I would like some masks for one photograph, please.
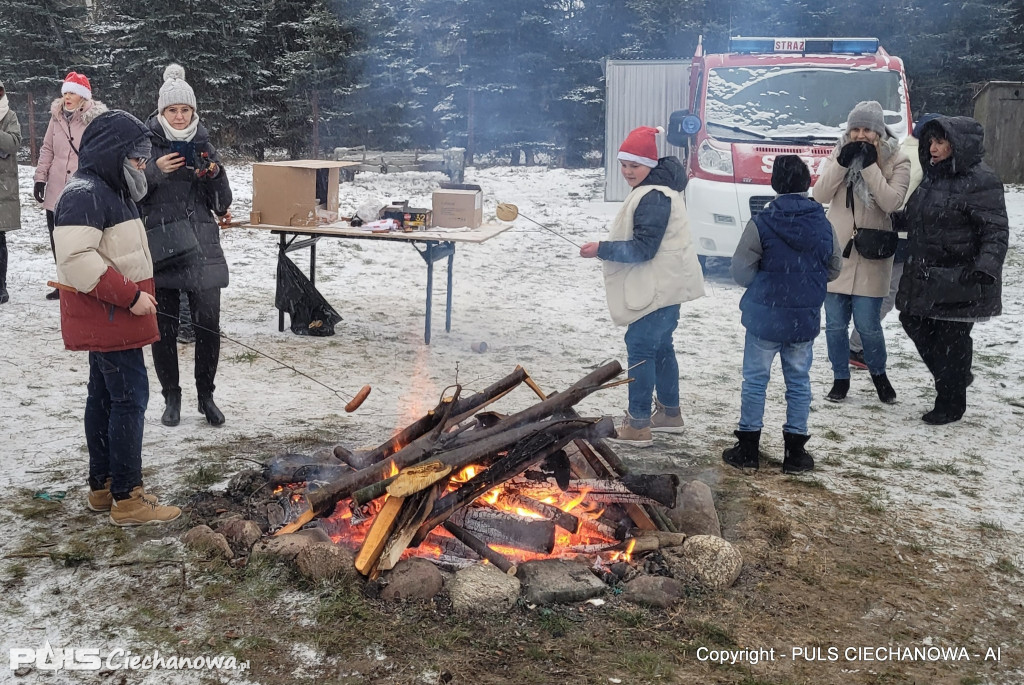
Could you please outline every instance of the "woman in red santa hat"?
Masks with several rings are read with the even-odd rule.
[[[48,124],[35,173],[34,198],[45,207],[51,246],[53,251],[54,211],[57,200],[68,181],[78,168],[78,150],[86,125],[108,109],[103,103],[92,99],[91,87],[87,76],[72,71],[66,76],[61,89],[61,97],[54,100],[50,106],[51,117]],[[59,298],[59,291],[55,289],[46,295],[46,299],[55,300]]]
[[[690,234],[683,194],[687,179],[685,169],[676,157],[658,158],[656,136],[663,128],[639,127],[630,133],[620,147],[617,157],[623,177],[632,189],[610,227],[607,241],[585,243],[579,252],[582,257],[603,259],[607,303],[614,323],[627,328],[625,339],[632,382],[628,386],[628,410],[617,435],[618,440],[644,447],[652,445],[652,431],[681,432],[683,428],[679,396],[679,375],[672,337],[678,323],[681,303],[704,296],[702,272]]]

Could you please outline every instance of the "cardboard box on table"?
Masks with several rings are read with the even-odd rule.
[[[479,186],[462,186],[458,188],[443,188],[433,191],[432,206],[433,223],[434,227],[455,228],[463,227],[476,228],[482,224],[482,192]]]
[[[340,169],[351,166],[358,166],[357,162],[318,160],[294,160],[290,161],[259,163],[253,164],[253,191],[251,219],[256,219],[253,223],[283,226],[314,226],[318,224],[318,206],[322,216],[337,215]]]

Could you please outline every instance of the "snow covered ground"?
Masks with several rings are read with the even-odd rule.
[[[293,366],[339,390],[339,396],[280,365],[227,341],[223,346],[215,396],[228,422],[214,429],[196,412],[191,367],[192,346],[180,347],[184,400],[182,425],[170,429],[159,424],[163,405],[153,370],[144,451],[147,487],[173,501],[204,450],[243,435],[265,443],[316,433],[351,446],[376,444],[435,404],[443,389],[457,380],[469,391],[484,387],[521,364],[547,389],[562,389],[608,359],[625,359],[624,330],[612,326],[605,306],[599,261],[580,259],[574,246],[520,217],[513,229],[483,244],[459,246],[455,255],[452,332],[444,332],[444,263],[435,272],[433,341],[422,344],[426,266],[408,244],[323,239],[317,249],[317,287],[344,317],[333,337],[313,338],[278,332],[274,302],[277,237],[263,231],[231,228],[222,235],[231,270],[231,285],[223,292],[223,333]],[[820,464],[815,476],[831,489],[876,502],[916,531],[925,531],[946,548],[989,561],[1007,555],[1024,567],[1024,475],[1019,458],[1024,417],[1022,333],[1024,189],[1006,189],[1012,234],[1004,277],[1004,315],[975,328],[975,376],[965,420],[943,427],[926,426],[920,419],[934,399],[929,375],[893,314],[885,322],[892,380],[900,402],[891,407],[878,402],[866,372],[855,372],[849,401],[837,406],[821,400],[831,381],[823,335],[816,339],[810,447]],[[43,299],[54,273],[43,210],[31,199],[31,167],[21,167],[23,230],[8,234],[10,302],[0,308],[0,486],[70,492],[63,506],[76,515],[83,512],[87,458],[81,422],[88,368],[86,355],[63,350],[57,303]],[[634,464],[715,471],[738,417],[743,332],[737,307],[742,290],[729,279],[725,261],[710,262],[706,298],[684,305],[676,340],[687,434],[657,438],[655,449],[629,454]],[[485,188],[484,220],[493,220],[497,202],[515,202],[522,214],[557,229],[576,243],[600,239],[619,205],[603,202],[603,170],[499,167],[467,170],[467,180]],[[443,175],[409,172],[385,175],[364,173],[341,188],[342,213],[349,213],[368,199],[401,200],[423,207]],[[0,622],[0,655],[26,640],[73,644],[51,604],[28,601],[29,608]],[[782,458],[783,389],[779,369],[770,387],[763,451]],[[626,403],[624,386],[590,396],[580,406],[582,413],[621,415]],[[235,194],[234,216],[247,218],[251,193],[250,167],[228,167]],[[0,555],[24,547],[21,518],[0,515]],[[364,384],[373,385],[373,393],[357,412],[346,415],[343,404]],[[1007,533],[978,546],[981,528],[1003,527]],[[525,406],[536,398],[518,391],[508,401]],[[470,349],[478,341],[489,345],[482,355]],[[303,253],[293,256],[306,269]]]

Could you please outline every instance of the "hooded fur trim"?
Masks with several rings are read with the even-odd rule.
[[[83,122],[87,125],[102,113],[108,111],[108,107],[101,101],[97,100],[84,100],[79,111]],[[51,104],[50,110],[52,119],[57,119],[62,116],[61,111],[63,108],[63,98],[56,98]]]

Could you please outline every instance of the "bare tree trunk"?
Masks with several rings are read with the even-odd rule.
[[[29,141],[31,162],[34,167],[38,162],[38,152],[36,144],[35,125],[34,102],[32,91],[26,92],[28,115],[28,137]]]

